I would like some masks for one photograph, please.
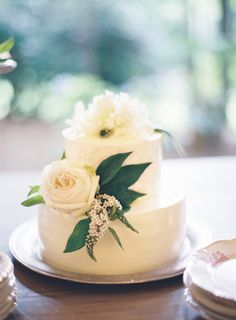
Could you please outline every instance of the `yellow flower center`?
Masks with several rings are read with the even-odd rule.
[[[71,174],[67,173],[61,173],[53,179],[53,186],[57,189],[65,190],[68,189],[72,188],[75,184],[76,183],[74,178]]]

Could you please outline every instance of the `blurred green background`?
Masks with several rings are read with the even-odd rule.
[[[12,36],[16,43],[11,53],[18,64],[16,71],[0,78],[0,129],[1,157],[0,170],[38,168],[57,156],[63,148],[60,133],[66,118],[71,116],[75,102],[80,99],[87,103],[95,95],[103,93],[106,88],[116,91],[125,91],[139,98],[148,105],[151,117],[156,123],[172,132],[180,139],[186,150],[188,156],[236,154],[235,132],[236,128],[236,0],[138,0],[99,1],[73,0],[62,1],[36,0],[0,0],[0,42]],[[168,157],[177,156],[173,150],[167,149],[166,153]]]

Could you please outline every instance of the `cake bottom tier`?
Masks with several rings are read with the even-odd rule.
[[[68,239],[75,226],[82,217],[78,219],[54,209],[49,208],[45,205],[40,205],[38,216],[39,240],[41,254],[44,261],[53,266],[68,271],[91,274],[128,274],[149,271],[165,265],[177,259],[183,250],[185,237],[185,203],[184,196],[179,193],[178,189],[166,187],[163,191],[158,200],[154,198],[141,201],[133,204],[131,209],[126,215],[127,219],[140,233],[135,233],[118,221],[111,222],[111,227],[115,229],[121,240],[124,250],[119,247],[110,233],[107,231],[103,238],[95,245],[94,252],[97,262],[93,261],[87,254],[85,247],[72,253],[63,253]]]

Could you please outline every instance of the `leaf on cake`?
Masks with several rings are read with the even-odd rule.
[[[100,183],[99,181],[100,186],[101,186],[108,183],[119,171],[123,163],[126,159],[132,152],[129,152],[125,153],[120,153],[109,157],[101,162],[96,171],[96,174],[100,176]]]
[[[38,185],[33,185],[35,186],[30,186],[30,190],[27,196],[28,197],[31,195],[36,193],[39,192],[40,186]]]
[[[125,216],[120,217],[119,219],[122,223],[126,225],[126,227],[127,227],[133,231],[137,233],[139,233],[129,222]]]
[[[85,246],[87,236],[89,228],[90,220],[91,222],[90,218],[85,218],[87,219],[80,220],[76,225],[73,231],[68,240],[64,253],[72,252],[80,249]]]
[[[109,227],[108,229],[113,237],[121,248],[122,249],[124,250],[122,244],[118,235],[116,232],[113,228]]]
[[[109,184],[109,188],[118,185],[120,185],[128,187],[132,186],[139,178],[145,170],[151,163],[143,163],[141,164],[127,165],[120,168],[120,169],[117,173],[113,178],[113,179],[109,181],[108,186]],[[104,188],[106,187],[105,185]]]
[[[130,210],[130,207],[126,207],[128,208],[125,208],[121,210],[117,210],[115,214],[109,219],[112,221],[119,219],[122,223],[126,225],[126,227],[127,227],[133,231],[137,233],[140,233],[132,226],[124,215],[126,212]]]
[[[183,148],[180,143],[176,140],[172,134],[166,130],[160,129],[161,128],[156,128],[155,127],[154,132],[164,134],[168,136],[172,142],[178,154],[182,157],[186,156],[185,155],[185,152]]]
[[[66,157],[65,151],[63,151],[61,158],[61,160],[65,159]]]
[[[87,252],[90,257],[90,258],[96,262],[97,262],[96,258],[93,251],[93,248],[88,248],[87,246]]]
[[[145,195],[145,194],[129,189],[127,188],[134,184],[138,180],[145,170],[151,163],[142,163],[140,164],[128,165],[121,167],[113,177],[113,178],[109,180],[106,184],[100,185],[100,193],[103,193],[115,196],[120,202],[123,207],[127,208],[134,201],[138,198]]]
[[[130,206],[126,207],[124,207],[123,205],[122,210],[116,210],[116,211],[111,213],[109,216],[110,221],[113,221],[118,219],[122,216],[127,212],[130,210]]]
[[[46,203],[45,202],[42,196],[40,195],[36,195],[34,196],[29,198],[22,202],[21,205],[26,206],[24,207],[28,207],[42,203]]]
[[[137,192],[133,190],[127,188],[127,187],[120,184],[116,185],[114,185],[110,187],[108,184],[106,187],[102,188],[102,193],[104,193],[115,196],[119,201],[123,207],[127,208],[130,204],[138,198],[143,196],[146,194],[138,192]]]

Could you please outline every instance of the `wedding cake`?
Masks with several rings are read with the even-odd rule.
[[[64,149],[63,159],[54,162],[43,169],[41,185],[31,187],[28,197],[22,204],[28,206],[39,204],[38,215],[38,233],[40,252],[42,257],[46,263],[61,269],[74,272],[90,274],[128,274],[149,271],[169,264],[176,260],[183,250],[185,238],[185,199],[179,188],[161,178],[162,146],[162,131],[155,129],[149,120],[144,106],[137,100],[124,93],[118,94],[107,92],[103,95],[95,97],[87,109],[80,103],[76,107],[75,114],[72,119],[67,121],[70,126],[63,131]]]

